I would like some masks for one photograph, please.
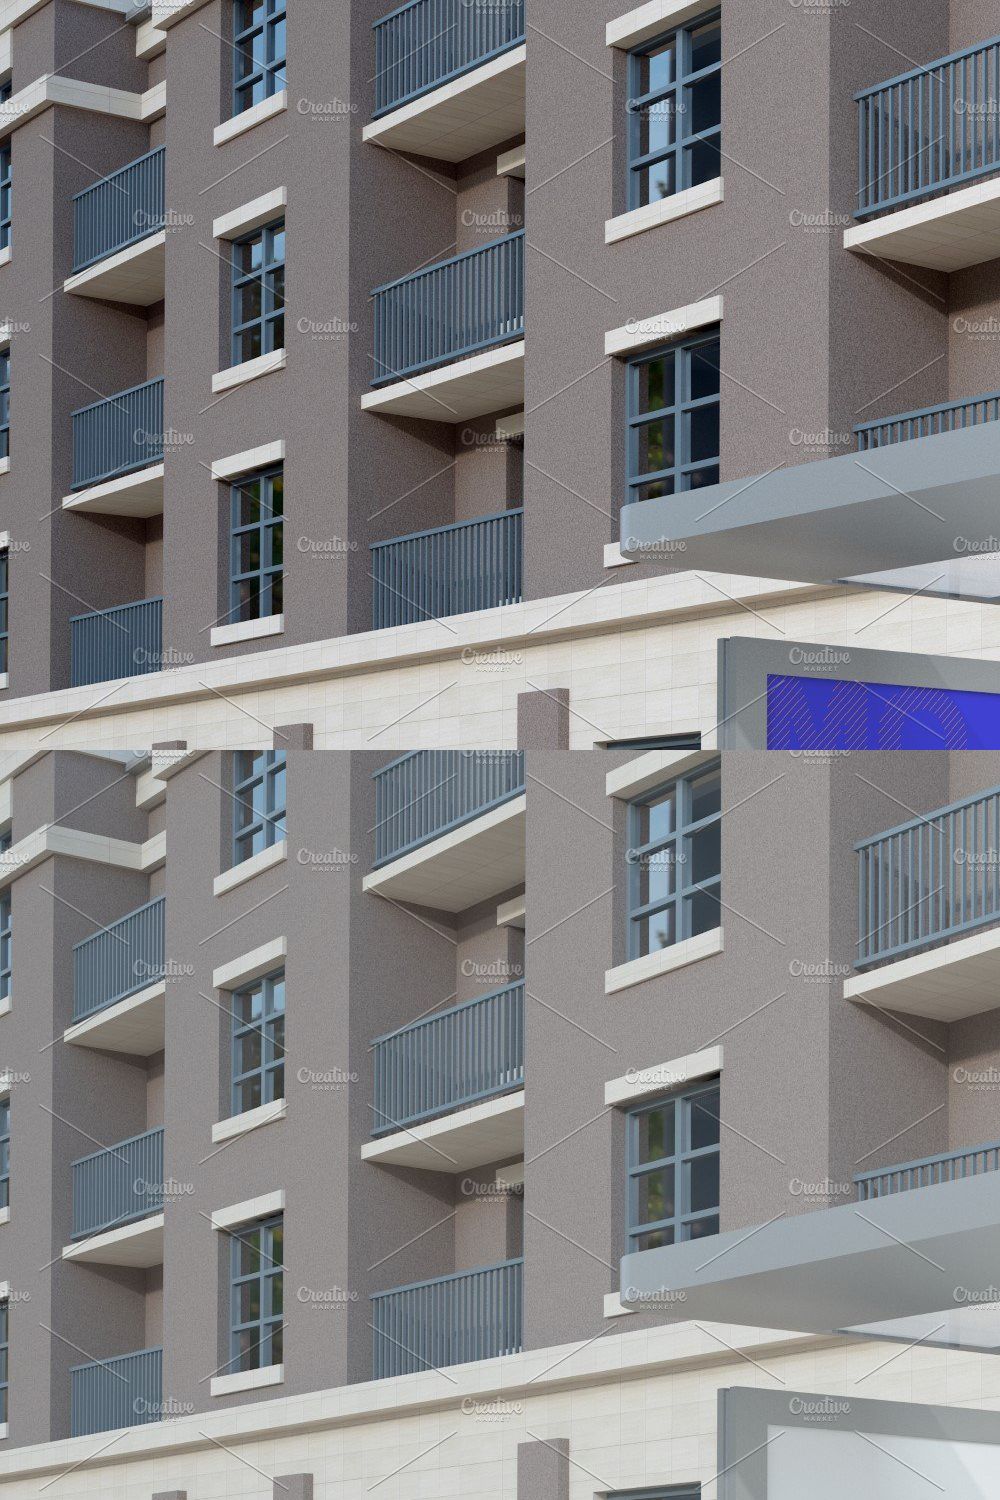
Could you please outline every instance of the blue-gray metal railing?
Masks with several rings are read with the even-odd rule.
[[[163,664],[162,629],[163,599],[154,598],[71,617],[71,685],[75,687],[159,671]]]
[[[161,1420],[163,1408],[162,1391],[162,1349],[155,1348],[71,1367],[71,1436],[78,1437]]]
[[[937,1155],[856,1175],[854,1179],[859,1202],[928,1186],[1000,1170],[1000,1142]]]
[[[165,147],[159,147],[74,195],[74,248],[73,271],[78,272],[97,262],[162,229],[164,222]]]
[[[489,0],[488,4],[472,3],[467,0],[412,0],[374,23],[376,57],[375,96],[375,118],[499,56],[525,40],[525,0]]]
[[[518,230],[483,247],[446,260],[374,290],[374,386],[386,384],[425,369],[524,336],[524,230]]]
[[[73,489],[81,489],[161,462],[163,457],[163,381],[162,376],[73,412]]]
[[[858,968],[915,951],[1000,920],[1000,787],[931,812],[857,844],[859,908]]]
[[[376,771],[376,867],[391,860],[519,795],[524,789],[524,766],[523,751],[412,751]]]
[[[515,1259],[492,1266],[398,1288],[373,1295],[373,1378],[379,1379],[516,1353],[522,1348],[522,1259]]]
[[[127,914],[120,919],[74,945],[73,954],[74,976],[73,1021],[80,1021],[158,981],[164,972],[165,897],[160,896]]]
[[[162,1211],[164,1194],[163,1183],[163,1128],[158,1127],[93,1153],[73,1163],[73,1239],[84,1238]]]
[[[489,994],[433,1014],[374,1041],[374,1136],[380,1135],[524,1086],[524,983],[516,982]]]
[[[373,629],[379,629],[520,602],[522,594],[522,540],[523,510],[519,508],[489,516],[419,532],[372,545]]]
[[[981,396],[945,403],[858,425],[854,429],[858,451],[867,451],[909,440],[993,422],[1000,420],[1000,391]]]
[[[936,60],[858,93],[859,163],[858,219],[908,204],[1000,170],[1000,41],[999,37]]]

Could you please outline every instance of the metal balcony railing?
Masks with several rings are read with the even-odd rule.
[[[856,844],[859,860],[859,913],[858,968],[913,952],[1000,920],[1000,787],[937,810]]]
[[[374,544],[372,548],[373,626],[374,630],[520,602],[522,587],[522,508],[466,522],[440,527]]]
[[[375,117],[383,114],[487,62],[525,41],[524,0],[492,0],[487,4],[469,4],[467,0],[412,0],[374,23],[376,57]]]
[[[155,1348],[76,1366],[71,1369],[71,1436],[78,1437],[161,1420],[162,1410],[162,1349]]]
[[[379,1379],[520,1352],[522,1341],[522,1259],[515,1259],[492,1266],[398,1288],[372,1296],[374,1339],[373,1378]]]
[[[165,147],[159,147],[74,195],[74,248],[73,271],[78,272],[146,237],[159,231],[164,223]]]
[[[865,1201],[918,1188],[1000,1170],[1000,1142],[938,1155],[856,1175],[854,1179],[857,1189],[858,1201]]]
[[[73,1239],[84,1238],[159,1212],[163,1209],[163,1128],[158,1127],[84,1157],[73,1163]]]
[[[424,751],[410,752],[375,772],[376,800],[376,867],[393,859],[519,795],[524,789],[524,752],[458,751]]]
[[[74,973],[73,1019],[76,1023],[158,981],[164,970],[165,898],[161,896],[129,913],[117,921],[76,944],[73,951]]]
[[[524,1086],[524,983],[518,982],[476,999],[436,1013],[374,1041],[374,1136],[380,1135]]]
[[[124,475],[160,462],[163,458],[163,378],[157,378],[94,403],[73,413],[73,490],[80,489]]]
[[[163,665],[162,626],[163,599],[156,597],[77,616],[71,618],[71,685],[75,687],[159,671]]]
[[[859,184],[857,218],[863,218],[926,198],[1000,170],[1000,118],[996,104],[1000,94],[1000,42],[1000,37],[939,59],[857,93],[859,128]]]
[[[480,248],[439,263],[374,290],[374,386],[383,385],[435,366],[524,336],[524,230],[519,230]]]
[[[854,429],[858,451],[867,451],[917,438],[949,432],[1000,420],[1000,391],[972,398],[941,404],[858,425]]]

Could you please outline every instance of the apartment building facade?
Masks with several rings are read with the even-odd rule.
[[[60,743],[100,748],[181,736],[220,746],[245,744],[256,722],[310,722],[322,746],[517,745],[517,696],[533,691],[566,694],[574,748],[645,735],[715,734],[723,691],[719,643],[763,639],[891,654],[867,681],[908,682],[898,656],[927,678],[994,661],[995,303],[996,44],[988,8],[966,0],[921,9],[887,0],[859,15],[848,5],[760,0],[734,8],[661,0],[627,11],[607,0],[552,7],[536,18],[521,0],[383,5],[231,0],[9,0],[0,13],[0,63],[10,96],[0,104],[0,304],[9,343],[0,370],[0,529],[5,533],[3,734],[18,749],[59,725]]]
[[[998,760],[990,755],[855,756],[426,752],[337,754],[259,752],[41,753],[4,766],[0,812],[11,843],[1,857],[8,967],[0,1026],[4,1040],[2,1489],[15,1500],[51,1486],[65,1493],[346,1496],[374,1490],[558,1497],[782,1494],[733,1444],[758,1420],[791,1430],[834,1403],[795,1443],[853,1433],[900,1433],[933,1417],[952,1446],[969,1439],[996,1462],[996,1287],[969,1274],[995,1263],[999,1150],[995,1139]],[[863,1276],[845,1276],[835,1236],[818,1267],[795,1238],[839,1214],[873,1228]],[[784,1234],[781,1296],[746,1255]],[[935,1222],[934,1251],[915,1229],[908,1249],[893,1213]],[[862,1478],[881,1480],[876,1452]]]

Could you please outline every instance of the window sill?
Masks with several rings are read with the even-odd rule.
[[[7,1224],[10,1219],[10,1206],[0,1208],[0,1225]]]
[[[263,1126],[286,1117],[287,1104],[285,1099],[279,1099],[228,1118],[213,1125],[212,1130],[212,1144],[230,1140],[249,1133]]]
[[[218,394],[232,389],[278,370],[284,369],[286,364],[286,349],[280,349],[230,367],[215,374],[212,378],[212,394]]]
[[[280,614],[220,627],[213,627],[210,634],[210,644],[215,647],[262,638],[282,633],[284,629],[284,615]]]
[[[0,1000],[0,1017],[10,1013],[12,1008],[12,1001],[9,995]]]
[[[603,1316],[607,1318],[614,1318],[631,1315],[635,1310],[622,1305],[619,1292],[614,1292],[604,1295]]]
[[[260,873],[277,865],[287,858],[287,841],[283,839],[225,871],[213,880],[213,895],[220,896],[251,879]]]
[[[720,927],[620,965],[605,972],[605,995],[610,994],[668,973],[722,952],[723,948],[723,929]]]
[[[254,1390],[283,1383],[284,1379],[283,1365],[273,1365],[251,1371],[239,1372],[232,1375],[213,1377],[210,1386],[211,1396],[223,1396],[234,1393]]]
[[[605,544],[604,553],[604,569],[619,567],[634,564],[634,559],[623,557],[620,542]]]
[[[7,673],[0,673],[0,690],[6,690],[9,686],[9,678]]]
[[[3,1422],[0,1426],[0,1440],[7,1440],[9,1433],[8,1424]]]
[[[723,201],[723,179],[719,177],[609,219],[605,223],[605,243],[609,244],[644,233],[654,228],[689,216]]]
[[[213,133],[214,145],[219,146],[287,110],[288,99],[287,88],[255,105],[217,126]]]
[[[0,250],[0,267],[10,263],[12,258],[12,249],[10,245]]]

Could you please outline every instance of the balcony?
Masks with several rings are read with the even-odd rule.
[[[162,633],[162,599],[156,597],[77,616],[71,618],[71,686],[75,687],[146,674],[162,670],[163,658]]]
[[[129,1267],[150,1267],[162,1263],[164,1182],[162,1128],[156,1128],[82,1158],[73,1164],[73,1243],[62,1250],[63,1260]]]
[[[380,629],[491,608],[520,602],[522,586],[522,508],[376,543],[372,547],[373,629]]]
[[[490,5],[470,5],[463,0],[412,0],[375,23],[375,118],[364,130],[365,141],[450,162],[458,162],[525,132],[525,29],[524,0],[496,0]]]
[[[71,1436],[80,1437],[160,1420],[162,1411],[162,1349],[156,1348],[80,1365],[71,1369]]]
[[[862,973],[844,983],[845,998],[889,1009],[950,1022],[1000,1007],[1000,788],[996,788],[929,813],[857,844],[859,933],[856,967]]]
[[[455,913],[524,884],[524,762],[520,752],[413,751],[376,772],[376,869],[363,880],[366,891]]]
[[[452,1008],[435,1013],[374,1041],[374,1140],[362,1147],[363,1158],[389,1164],[456,1172],[523,1154],[524,1066],[524,984],[517,983]]]
[[[517,1353],[522,1348],[522,1259],[515,1259],[490,1267],[438,1278],[373,1295],[372,1300],[374,1337],[373,1378],[381,1379]]]
[[[376,289],[373,293],[374,307],[373,389],[362,397],[363,408],[377,412],[451,423],[524,404],[524,234],[522,230]]]
[[[104,928],[74,946],[73,1024],[64,1034],[64,1041],[131,1055],[150,1056],[164,1048],[165,961],[164,957],[165,897],[158,897]]]
[[[164,299],[165,285],[165,148],[159,147],[74,195],[74,250],[73,273],[63,285],[66,292],[144,308]]]
[[[997,110],[997,80],[1000,76],[1000,39],[993,39],[900,75],[858,93],[859,145],[859,190],[856,217],[863,223],[845,234],[845,246],[878,257],[950,272],[1000,256],[1000,177],[1000,133]]]
[[[858,452],[870,451],[889,445],[954,431],[1000,420],[1000,391],[989,394],[916,410],[899,415],[858,425],[854,429]]]
[[[63,499],[63,508],[143,518],[163,513],[163,378],[156,378],[80,409],[73,414],[73,493]]]
[[[1000,1144],[994,1143],[930,1157],[856,1175],[854,1179],[859,1202],[865,1202],[889,1195],[949,1182],[1000,1170]]]

